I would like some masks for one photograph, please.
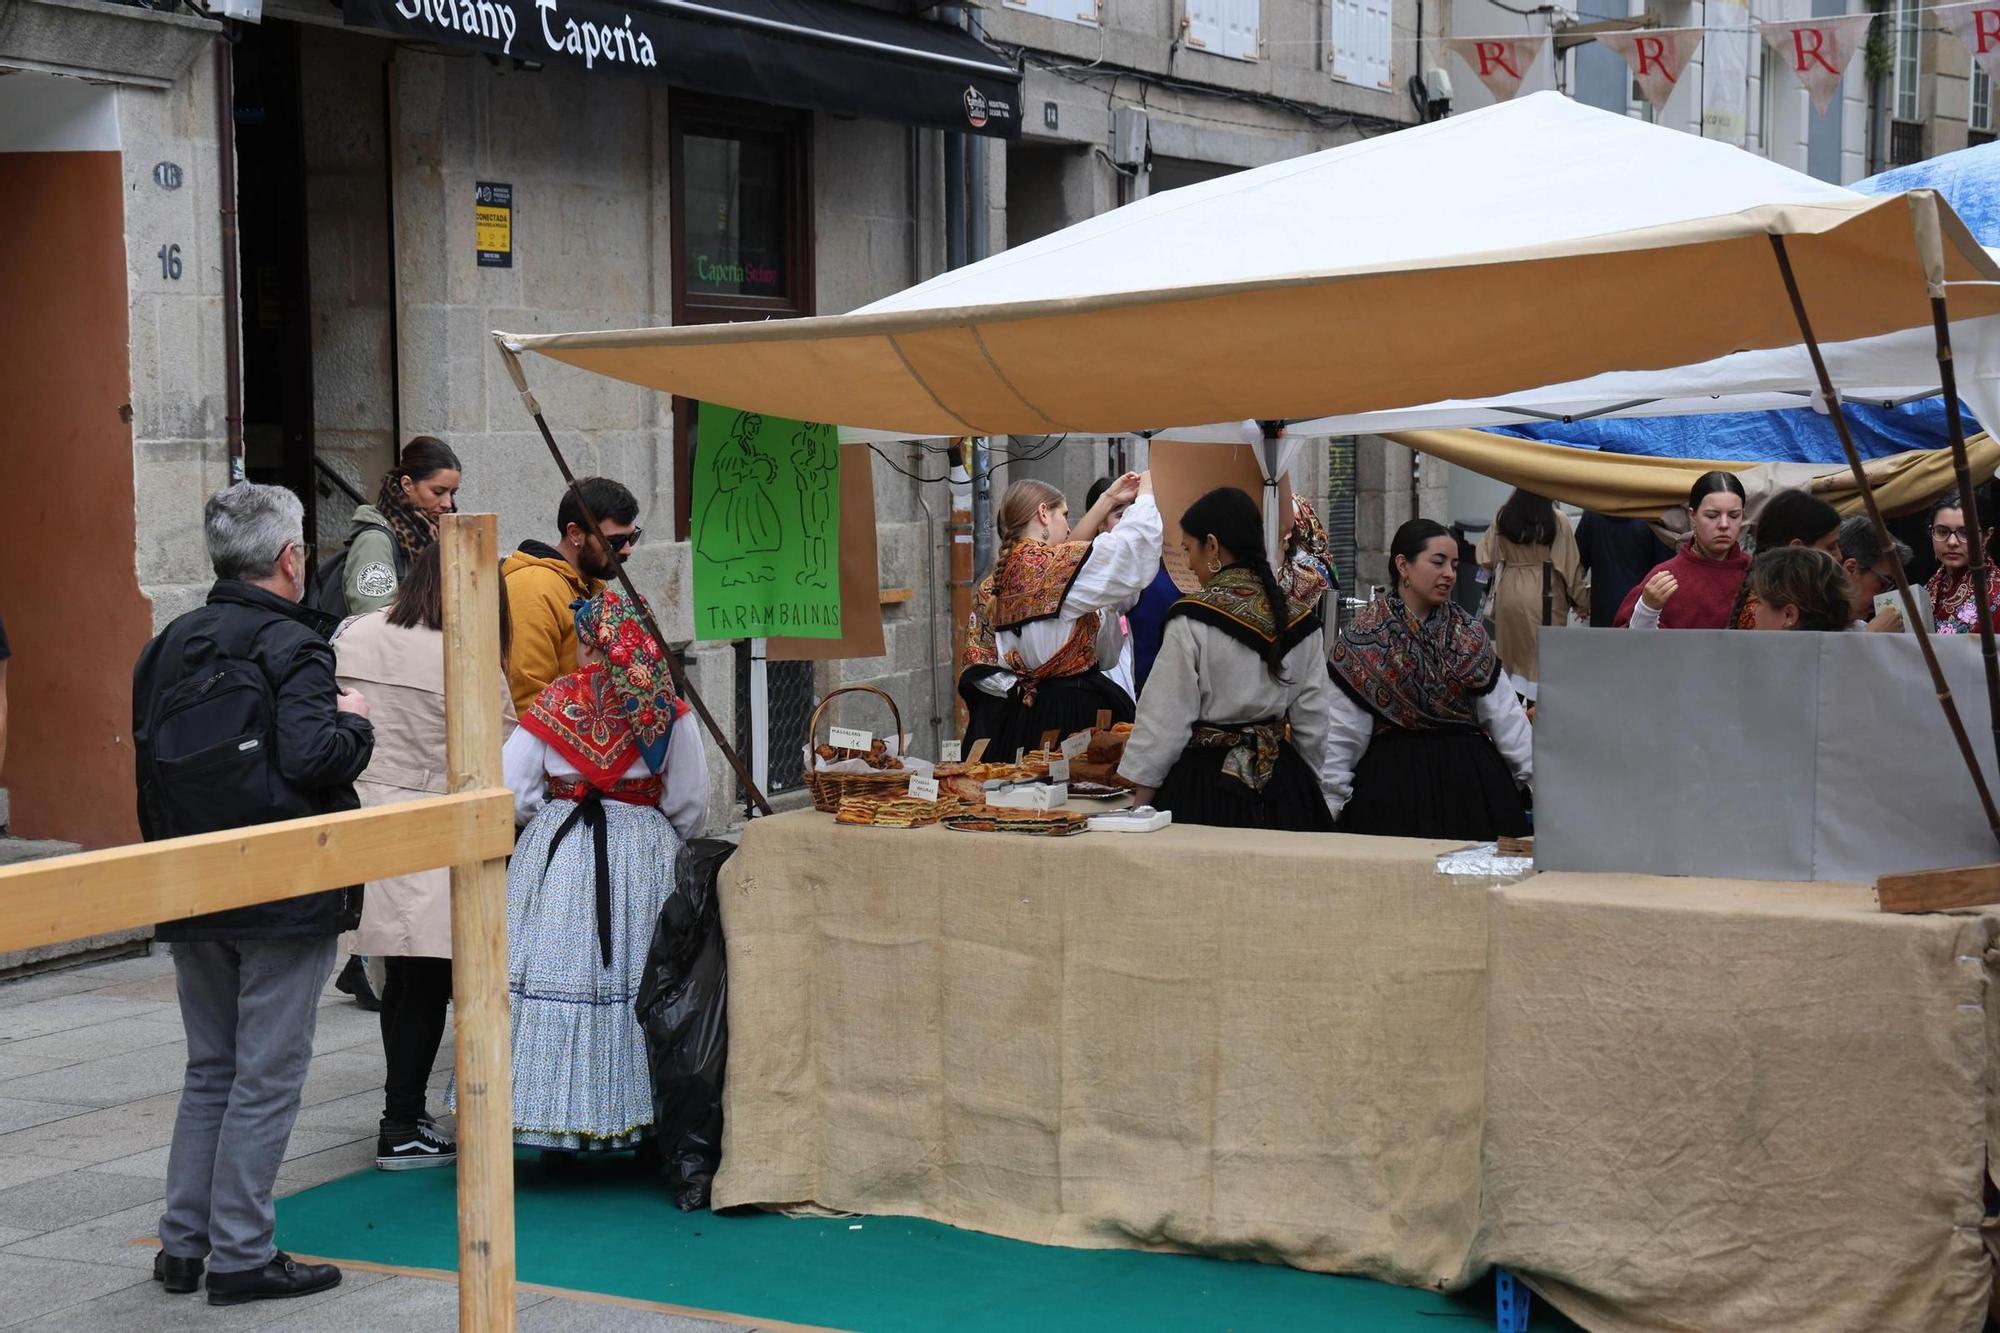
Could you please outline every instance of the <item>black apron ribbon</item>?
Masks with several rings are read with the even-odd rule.
[[[576,803],[576,807],[558,828],[551,843],[545,868],[553,862],[554,856],[573,827],[580,822],[592,833],[595,855],[595,908],[597,932],[602,964],[606,969],[612,965],[612,940],[608,843],[608,825],[602,792],[592,786]]]

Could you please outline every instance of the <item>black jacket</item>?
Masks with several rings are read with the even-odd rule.
[[[338,712],[334,654],[326,636],[333,622],[327,617],[251,584],[224,579],[214,585],[204,607],[181,616],[144,648],[134,669],[134,732],[143,751],[153,704],[189,674],[185,648],[197,636],[247,640],[246,658],[263,671],[272,689],[277,773],[285,785],[285,814],[304,816],[359,808],[352,782],[366,769],[373,750],[373,730],[366,718]],[[358,922],[359,890],[339,889],[164,923],[155,932],[161,941],[318,937],[333,934]],[[163,827],[142,790],[138,807],[142,833],[148,841],[175,836],[178,830]],[[139,772],[148,771],[150,755],[140,753]],[[247,824],[269,812],[245,812]]]

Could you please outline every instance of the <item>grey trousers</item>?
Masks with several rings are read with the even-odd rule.
[[[311,1057],[318,1005],[335,961],[337,936],[319,938],[193,942],[172,944],[187,1048],[186,1074],[169,1157],[165,1208],[159,1231],[163,1252],[178,1258],[205,1258],[215,1272],[254,1271],[269,1263],[274,1253],[274,1185],[298,1111]]]

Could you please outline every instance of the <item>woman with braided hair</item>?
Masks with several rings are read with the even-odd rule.
[[[960,692],[970,711],[965,745],[985,738],[992,758],[1011,760],[1017,750],[1035,750],[1050,730],[1066,735],[1092,727],[1100,712],[1109,712],[1115,722],[1133,719],[1134,701],[1105,674],[1118,652],[1116,617],[1136,600],[1158,569],[1162,523],[1148,477],[1128,472],[1112,485],[1073,530],[1066,501],[1057,489],[1035,479],[1013,482],[1003,495],[995,518],[999,548],[993,571],[976,592],[961,663]],[[1112,510],[1124,506],[1126,511],[1114,530],[1100,531]]]
[[[1255,501],[1241,489],[1223,486],[1192,503],[1181,520],[1179,541],[1202,587],[1172,605],[1119,772],[1137,786],[1136,800],[1172,812],[1177,822],[1298,831],[1332,831],[1334,822],[1318,786],[1330,698],[1319,604],[1325,588],[1323,580],[1294,580],[1282,586],[1265,552],[1262,517]]]

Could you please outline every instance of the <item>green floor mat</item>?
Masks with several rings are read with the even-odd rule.
[[[1019,1333],[1141,1333],[1381,1333],[1491,1329],[1491,1285],[1457,1297],[1261,1264],[1117,1250],[1094,1251],[1038,1246],[909,1218],[793,1219],[768,1215],[680,1214],[664,1192],[617,1158],[555,1173],[524,1157],[516,1171],[517,1272],[523,1282],[859,1333]],[[284,1199],[278,1203],[278,1244],[295,1253],[412,1268],[455,1269],[455,1174],[447,1169],[383,1173],[372,1169]],[[1536,1302],[1536,1331],[1574,1327]]]

